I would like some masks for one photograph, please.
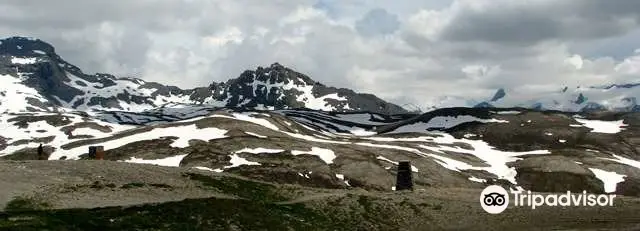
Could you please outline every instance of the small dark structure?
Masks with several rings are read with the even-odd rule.
[[[398,164],[397,176],[396,187],[396,191],[405,190],[413,190],[412,172],[411,167],[410,161],[400,161]]]
[[[97,160],[103,160],[104,158],[104,146],[89,146],[89,158]]]
[[[44,149],[41,143],[37,149],[37,156],[38,160],[48,160],[48,156],[47,153],[45,153]]]

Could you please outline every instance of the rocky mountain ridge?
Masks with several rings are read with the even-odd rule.
[[[91,111],[99,110],[140,112],[168,105],[183,104],[195,104],[222,107],[231,107],[265,109],[285,109],[304,108],[329,111],[368,111],[392,114],[407,112],[403,108],[384,101],[371,94],[360,94],[348,89],[340,89],[326,86],[313,80],[309,77],[276,63],[269,66],[245,71],[237,78],[220,83],[214,82],[208,86],[191,89],[183,89],[173,86],[168,86],[135,78],[121,78],[106,74],[86,74],[79,68],[65,61],[56,53],[53,46],[38,39],[18,37],[0,40],[0,80],[4,84],[0,88],[0,112],[76,110]]]

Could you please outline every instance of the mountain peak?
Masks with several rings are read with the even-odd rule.
[[[284,66],[277,62],[276,62],[272,64],[271,63],[270,68],[275,68],[273,69],[278,68],[284,68]]]
[[[368,111],[387,114],[408,113],[402,107],[388,103],[372,95],[355,93],[351,90],[329,87],[315,81],[311,77],[284,66],[276,62],[266,67],[259,66],[254,70],[245,70],[238,78],[229,80],[223,85],[211,84],[221,91],[212,95],[221,95],[221,99],[226,101],[226,106],[252,108],[268,108],[281,109],[304,108],[327,111]]]
[[[496,93],[494,95],[490,101],[493,102],[497,101],[497,100],[501,99],[506,96],[506,93],[504,89],[503,88],[499,88],[501,89],[498,89]]]
[[[55,50],[53,46],[46,42],[39,39],[28,37],[9,37],[11,38],[1,39],[0,42],[0,55],[25,56],[37,56],[49,54],[55,54]]]

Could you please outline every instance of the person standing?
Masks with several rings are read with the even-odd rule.
[[[40,144],[37,150],[38,156],[38,160],[46,160],[47,158],[44,152],[44,150],[42,144]]]

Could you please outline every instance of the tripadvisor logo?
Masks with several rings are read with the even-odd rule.
[[[487,212],[493,214],[498,214],[504,211],[508,207],[509,201],[509,197],[507,191],[503,187],[496,185],[490,185],[481,192],[480,199],[480,203],[483,209]]]
[[[498,214],[504,211],[510,204],[510,199],[513,201],[512,206],[525,206],[535,210],[536,207],[547,206],[555,207],[560,206],[564,207],[573,206],[613,206],[613,201],[616,195],[612,194],[590,194],[585,191],[581,193],[573,193],[569,191],[562,194],[545,194],[545,195],[528,191],[511,191],[511,198],[508,193],[502,186],[494,185],[490,185],[481,192],[480,201],[481,207],[487,212],[491,214]]]

